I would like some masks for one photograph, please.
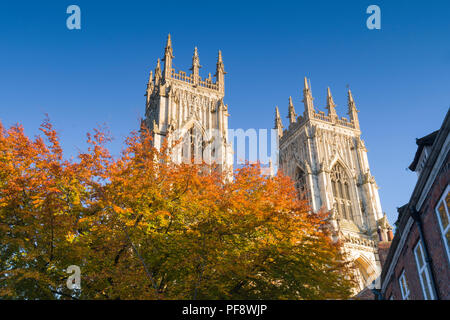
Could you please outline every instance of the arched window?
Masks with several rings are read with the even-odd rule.
[[[356,277],[357,282],[358,280],[359,289],[362,290],[367,286],[369,278],[368,270],[366,269],[367,267],[359,260],[361,259],[357,259],[355,262],[356,268],[355,267]]]
[[[350,195],[350,182],[348,177],[343,167],[338,163],[336,163],[331,172],[331,178],[332,190],[334,199],[335,207],[340,217],[347,220],[353,220],[353,216],[351,200]]]
[[[195,156],[195,139],[196,137],[194,131],[194,127],[192,127],[189,131],[189,138],[190,156],[192,160]]]
[[[193,126],[188,130],[187,130],[183,138],[182,143],[182,148],[181,152],[182,158],[185,163],[191,163],[194,161],[197,163],[202,160],[203,156],[203,144],[201,130]]]
[[[301,199],[307,199],[308,197],[307,191],[306,176],[304,172],[301,168],[297,167],[295,175],[295,181],[294,179],[296,189],[298,190],[299,194]]]

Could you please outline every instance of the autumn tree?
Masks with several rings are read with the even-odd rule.
[[[292,181],[280,173],[276,177],[261,176],[259,165],[247,165],[235,171],[231,180],[212,165],[177,164],[170,161],[170,145],[158,150],[152,147],[151,136],[146,130],[133,134],[126,140],[124,150],[116,160],[111,157],[105,145],[108,140],[99,129],[88,137],[89,149],[79,154],[77,160],[64,160],[58,137],[49,122],[45,121],[41,128],[44,138],[28,139],[20,126],[2,129],[0,135],[0,297],[16,299],[68,299],[72,298],[85,299],[344,299],[350,296],[353,283],[350,276],[352,271],[341,252],[340,244],[332,241],[327,230],[327,213],[312,214],[306,201],[299,199]],[[81,290],[72,291],[65,287],[66,267],[77,264],[81,269]]]
[[[24,133],[23,127],[16,125],[7,130],[0,126],[0,296],[8,298],[47,299],[54,298],[67,275],[62,270],[70,264],[76,250],[67,239],[76,225],[78,219],[84,212],[82,198],[87,196],[87,191],[80,182],[80,174],[75,170],[76,166],[67,160],[63,160],[62,150],[56,132],[46,120],[41,127],[44,137],[38,137],[34,140],[29,139]]]

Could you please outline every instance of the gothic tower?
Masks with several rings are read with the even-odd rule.
[[[308,199],[314,212],[325,210],[331,212],[330,222],[335,239],[340,239],[344,244],[344,249],[356,263],[360,290],[366,287],[379,277],[381,270],[378,252],[378,242],[383,241],[391,241],[390,227],[382,211],[376,183],[370,172],[366,148],[362,139],[356,106],[350,90],[348,90],[348,111],[349,119],[337,115],[334,100],[328,87],[327,94],[326,113],[315,109],[309,83],[305,77],[304,84],[303,97],[304,113],[297,117],[292,99],[290,97],[288,110],[289,126],[284,131],[278,108],[276,106],[275,127],[279,136],[279,168],[294,180],[300,195]]]
[[[225,86],[224,79],[225,71],[221,51],[219,51],[216,65],[215,82],[209,72],[207,79],[202,79],[199,72],[201,67],[197,48],[195,48],[192,60],[191,74],[189,75],[182,71],[175,71],[172,62],[174,58],[171,38],[169,33],[163,59],[164,64],[162,70],[159,58],[155,70],[150,72],[146,93],[146,101],[145,118],[142,123],[153,133],[153,142],[157,148],[161,148],[165,138],[172,142],[181,141],[173,150],[172,157],[175,162],[192,162],[200,163],[204,161],[217,163],[221,170],[232,170],[232,148],[228,140],[228,106],[224,104]]]

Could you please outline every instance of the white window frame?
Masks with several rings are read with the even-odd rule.
[[[401,292],[402,298],[404,300],[409,300],[410,298],[410,292],[407,281],[405,273],[405,270],[403,270],[398,280]],[[391,297],[392,299],[392,294]]]
[[[450,248],[446,238],[446,233],[450,232],[450,222],[445,229],[444,229],[439,211],[439,208],[442,203],[444,204],[444,208],[446,212],[448,221],[450,221],[450,214],[449,209],[446,202],[446,198],[448,194],[450,191],[450,185],[448,185],[437,204],[435,208],[435,212],[437,216],[438,223],[440,228],[442,239],[447,256],[448,261],[450,264]]]
[[[434,288],[431,281],[431,275],[430,270],[428,264],[425,260],[425,256],[424,247],[421,239],[420,238],[414,249],[414,254],[419,278],[423,294],[424,300],[432,300],[436,299],[435,295]],[[418,252],[419,247],[421,251],[421,257],[419,257]],[[422,275],[425,274],[426,281],[424,282]],[[427,289],[431,296],[428,296],[426,289]],[[422,261],[422,264],[418,263]]]

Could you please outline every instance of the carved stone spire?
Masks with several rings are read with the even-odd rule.
[[[327,107],[326,107],[328,111],[328,115],[332,117],[330,118],[337,118],[337,115],[335,107],[336,107],[335,102],[334,104],[333,98],[331,94],[330,88],[328,86],[327,91]]]
[[[297,122],[296,121],[296,115],[294,106],[292,101],[292,97],[290,95],[289,100],[289,107],[288,111],[289,113],[288,118],[289,116],[290,124]]]
[[[218,70],[219,68],[220,66],[223,72],[224,72],[223,62],[221,50],[219,50],[218,53],[217,67]]]
[[[172,47],[171,36],[169,32],[167,39],[166,46],[165,51],[166,49],[166,54],[168,51],[171,55],[172,53]]]
[[[164,79],[170,78],[172,67],[172,59],[174,58],[173,53],[171,38],[170,34],[169,32],[165,49],[164,59],[163,57],[164,65]]]
[[[149,85],[153,83],[153,72],[151,69],[149,76],[148,85]]]
[[[146,95],[145,93],[146,97],[147,105],[148,105],[152,91],[153,91],[153,71],[150,71],[149,78],[147,86]]]
[[[222,54],[220,50],[218,52],[218,57],[216,65],[216,74],[215,74],[217,85],[218,83],[219,91],[224,92],[224,85],[225,87],[224,80],[224,76],[226,73],[223,62],[222,58]]]
[[[192,71],[192,74],[194,78],[194,84],[198,84],[199,78],[199,70],[201,67],[199,59],[198,50],[195,46],[194,53],[192,60],[192,66],[190,70]]]
[[[279,106],[276,106],[275,111],[275,124],[274,129],[276,129],[278,133],[278,137],[281,138],[283,134],[283,128],[282,121],[278,107]]]
[[[348,114],[350,119],[353,123],[355,127],[355,129],[359,130],[360,129],[359,124],[358,114],[356,113],[360,112],[356,109],[356,107],[350,88],[348,91]]]
[[[309,87],[307,78],[305,76],[304,81],[303,100],[305,108],[304,114],[305,118],[312,118],[312,114],[314,113],[313,98],[311,93],[311,89]]]
[[[161,65],[160,60],[158,57],[157,64],[157,65],[155,69],[155,85],[157,85],[159,84],[162,77],[161,70]]]

